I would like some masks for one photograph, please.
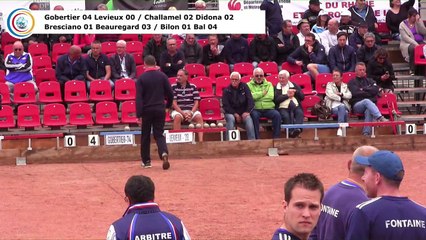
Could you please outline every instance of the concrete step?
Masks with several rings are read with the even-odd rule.
[[[411,123],[418,122],[422,122],[423,124],[426,120],[426,114],[416,114],[412,115],[403,115],[401,116],[401,120]]]
[[[426,106],[426,101],[400,101],[399,100],[398,105],[399,108],[404,107],[413,107],[422,106]]]
[[[392,65],[395,72],[404,71],[409,71],[410,67],[409,69],[409,64],[405,62],[400,62],[402,63],[393,63]]]
[[[394,91],[396,93],[421,93],[426,92],[426,87],[413,87],[411,88],[395,88]]]

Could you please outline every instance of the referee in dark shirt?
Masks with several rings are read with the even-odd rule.
[[[168,161],[168,151],[165,138],[163,134],[164,130],[166,109],[168,109],[172,106],[173,94],[168,78],[156,65],[155,58],[151,55],[149,55],[144,58],[144,64],[146,68],[145,72],[141,75],[137,81],[136,86],[137,87],[136,104],[137,117],[142,118],[141,151],[141,156],[144,168],[151,168],[150,146],[151,128],[153,129],[154,138],[156,141],[158,149],[158,153],[163,162],[163,170],[169,169],[170,165]]]

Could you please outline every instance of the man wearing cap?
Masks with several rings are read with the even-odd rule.
[[[302,18],[308,20],[311,28],[316,24],[318,15],[320,11],[321,10],[320,5],[321,4],[319,0],[310,0],[309,3],[308,9],[305,11]]]
[[[353,33],[353,34],[350,35],[349,40],[349,45],[353,47],[356,51],[357,50],[364,44],[364,36],[368,31],[367,24],[365,23],[361,23],[357,25],[357,27]]]
[[[276,36],[281,30],[281,26],[283,22],[282,10],[279,4],[278,0],[263,0],[263,1],[260,6],[260,10],[264,10],[265,12],[265,21],[268,33],[271,36]]]
[[[378,151],[368,157],[358,156],[355,160],[358,164],[366,166],[365,172],[362,178],[365,184],[367,196],[376,198],[358,205],[351,216],[347,233],[346,240],[372,239],[401,240],[399,239],[422,240],[426,239],[426,208],[414,202],[407,197],[403,197],[399,189],[404,176],[404,168],[401,160],[399,156],[393,152],[384,150],[385,151]]]
[[[320,40],[318,34],[314,33],[311,32],[311,28],[307,19],[301,19],[298,23],[297,27],[299,31],[299,32],[297,35],[298,39],[299,37],[299,42],[300,46],[304,45],[305,41],[305,37],[310,33],[314,34],[315,38],[315,39]]]
[[[348,161],[346,166],[349,171],[348,177],[330,188],[325,194],[322,204],[322,211],[319,218],[318,224],[310,236],[310,240],[319,240],[344,239],[346,233],[348,220],[357,205],[368,200],[369,200],[365,192],[362,177],[365,170],[365,166],[358,164],[354,159],[359,156],[363,156],[367,157],[379,150],[372,146],[365,145],[357,148],[354,152],[352,158]]]
[[[348,35],[349,37],[354,31],[354,26],[351,20],[351,14],[349,11],[349,10],[344,9],[343,11],[342,9],[340,21],[339,30],[340,31],[346,32]]]

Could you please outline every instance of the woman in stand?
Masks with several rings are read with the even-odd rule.
[[[378,94],[387,93],[393,93],[394,87],[393,80],[396,80],[392,64],[389,60],[387,50],[383,48],[379,48],[374,54],[373,59],[369,63],[367,69],[367,77],[371,78],[375,80],[380,89]]]
[[[312,32],[319,34],[320,33],[326,30],[326,29],[328,25],[328,21],[331,19],[327,12],[323,10],[322,9],[319,13],[316,24],[312,27]]]
[[[405,20],[408,14],[408,10],[414,5],[415,1],[416,0],[410,0],[401,5],[401,0],[390,0],[390,5],[391,9],[387,12],[386,17],[386,23],[389,30],[391,31],[392,37],[395,40],[400,40],[399,25],[403,20]]]

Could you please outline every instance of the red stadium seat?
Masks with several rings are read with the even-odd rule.
[[[234,64],[234,69],[233,71],[240,73],[241,76],[252,76],[254,68],[252,64],[247,62],[242,62]]]
[[[62,102],[62,99],[60,86],[59,82],[55,81],[46,81],[39,84],[39,101],[42,103],[58,103]]]
[[[36,92],[33,83],[21,82],[19,83],[14,84],[14,98],[13,100],[15,104],[23,104],[36,103]]]
[[[38,105],[32,104],[26,104],[18,106],[18,110],[17,125],[19,127],[32,128],[39,127],[41,126],[40,119],[40,110]]]
[[[46,68],[52,68],[52,61],[50,57],[51,56],[45,55],[41,55],[43,56],[36,56],[32,57],[33,61],[33,71],[35,74],[37,69]],[[36,74],[35,75],[36,77]]]
[[[278,74],[278,67],[276,63],[274,62],[262,62],[258,64],[258,65],[259,68],[263,69],[265,76],[274,75],[274,74]]]
[[[326,88],[328,82],[332,82],[333,81],[333,77],[331,73],[320,73],[319,75],[318,73],[316,80],[315,79],[316,90],[317,94],[325,94]]]
[[[202,47],[203,47],[209,43],[208,40],[209,39],[198,39],[197,41],[201,46]]]
[[[85,81],[74,80],[65,82],[64,93],[64,101],[67,102],[84,102],[88,101]]]
[[[178,77],[169,77],[168,80],[169,78],[170,85],[176,84],[178,79],[176,78]]]
[[[295,74],[290,77],[290,81],[295,83],[301,87],[304,94],[306,95],[313,94],[312,84],[311,82],[311,78],[309,75],[303,74]]]
[[[127,124],[133,124],[138,123],[138,120],[136,116],[136,105],[135,101],[126,101],[122,103],[121,108],[121,122]]]
[[[391,93],[386,93],[377,99],[377,104],[376,104],[379,110],[382,115],[388,116],[392,115],[392,111],[395,111],[396,114],[401,115],[402,113],[398,110],[397,99],[396,95]]]
[[[5,79],[5,75],[6,75],[4,70],[0,69],[0,83],[4,83],[6,80]]]
[[[56,103],[53,103],[45,105],[44,109],[43,120],[43,125],[49,127],[55,127],[53,128],[61,127],[67,125],[67,121],[66,112],[65,106],[62,104]]]
[[[142,42],[138,41],[128,41],[126,44],[126,50],[128,53],[143,52],[143,46]]]
[[[315,95],[310,95],[312,96],[306,96],[304,100],[302,102],[302,106],[304,114],[305,117],[309,119],[317,119],[318,117],[316,115],[312,114],[312,110],[315,104],[321,101],[321,98]]]
[[[1,99],[2,104],[9,104],[11,103],[9,87],[4,83],[0,83],[0,93],[1,97],[2,101]]]
[[[70,125],[82,126],[93,125],[93,121],[91,109],[89,103],[74,103],[69,105],[70,112],[69,115],[69,121]]]
[[[102,53],[107,54],[107,55],[111,53],[116,53],[116,48],[117,50],[116,43],[117,42],[102,42],[101,45],[102,49]]]
[[[142,52],[137,52],[132,54],[134,58],[135,62],[135,63],[137,66],[142,65],[144,65],[143,54]]]
[[[95,123],[101,125],[111,125],[119,123],[117,106],[115,102],[105,101],[107,102],[100,102],[96,104],[96,114]]]
[[[189,80],[195,77],[204,76],[206,76],[205,72],[205,68],[204,65],[196,63],[192,63],[190,64],[186,64],[184,67],[184,69],[188,71],[188,78]]]
[[[6,57],[8,54],[13,53],[13,44],[7,44],[9,45],[5,45],[3,48],[4,53],[4,57]]]
[[[56,63],[59,56],[63,55],[68,53],[71,46],[71,44],[67,43],[55,43],[52,47],[52,59],[53,63]]]
[[[415,47],[414,54],[414,59],[415,65],[426,65],[426,57],[424,55],[423,48],[425,44],[420,44]]]
[[[223,95],[223,89],[229,86],[231,83],[230,77],[226,76],[223,76],[216,78],[216,91],[215,95],[218,97],[222,97]]]
[[[210,65],[209,70],[209,76],[211,79],[215,79],[220,76],[229,76],[230,74],[230,69],[228,64],[222,63],[214,63]]]
[[[142,41],[143,45],[146,45],[150,39],[151,39],[153,34],[142,34]]]
[[[201,77],[196,77],[192,79],[191,80],[190,82],[194,84],[197,88],[199,91],[200,97],[203,98],[207,98],[212,97],[214,96],[213,91],[213,87],[212,80],[208,77],[203,76]]]
[[[121,34],[119,37],[120,40],[129,41],[139,41],[139,35],[137,34]]]
[[[0,108],[0,129],[14,128],[15,126],[15,121],[13,109],[11,106],[6,105],[2,105]]]
[[[43,43],[36,43],[28,45],[28,51],[31,55],[32,57],[36,56],[49,55],[48,47],[47,44]]]
[[[342,80],[344,83],[348,83],[351,79],[355,78],[356,76],[355,72],[344,72],[342,76]]]
[[[279,81],[278,75],[276,74],[268,76],[266,78],[267,81],[272,83],[273,86],[276,86]]]
[[[57,81],[56,76],[55,70],[52,68],[41,68],[36,70],[34,75],[36,76],[35,79],[37,86],[39,86],[41,82],[48,81]]]
[[[201,99],[199,109],[203,118],[204,121],[212,121],[223,120],[223,118],[221,113],[221,109],[220,102],[218,99],[214,98],[207,98],[205,99]]]
[[[303,72],[301,67],[295,64],[292,64],[288,62],[284,62],[281,67],[283,71],[284,70],[287,70],[291,75],[296,74],[302,74]]]
[[[179,50],[181,48],[179,47],[183,44],[184,40],[182,39],[176,39],[176,45]]]
[[[145,70],[145,66],[143,65],[140,65],[136,66],[136,75],[138,78],[143,74]]]
[[[134,80],[130,79],[120,79],[115,81],[115,88],[114,93],[115,91],[115,100],[119,101],[134,100],[135,100],[136,96],[136,85]]]
[[[109,82],[110,81],[102,80],[95,80],[90,83],[90,89],[89,100],[92,101],[112,101],[113,99],[111,86]]]
[[[241,78],[241,82],[248,83],[250,82],[253,76],[251,75],[249,76],[245,76]]]
[[[8,32],[5,32],[1,33],[1,46],[3,47],[3,51],[6,45],[12,44],[17,41],[19,40],[19,39],[12,37]],[[5,55],[6,57],[6,54]]]

